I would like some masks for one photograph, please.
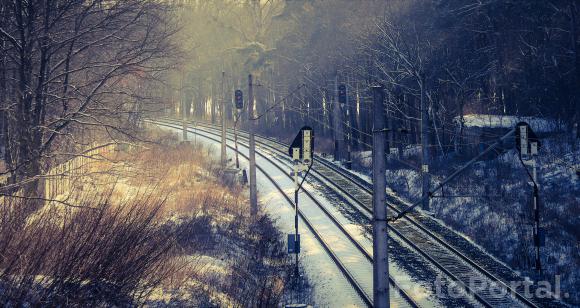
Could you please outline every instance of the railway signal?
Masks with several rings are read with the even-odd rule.
[[[344,126],[343,111],[341,105],[345,104],[340,102],[341,98],[340,99],[341,86],[338,82],[338,75],[336,75],[335,80],[335,95],[332,103],[333,117],[333,124],[332,128],[334,132],[334,160],[343,163],[346,157],[345,152],[345,143]],[[343,98],[346,103],[346,86],[343,89]]]
[[[539,139],[535,133],[531,128],[528,123],[524,122],[519,122],[516,126],[515,136],[516,140],[516,147],[522,159],[527,159],[531,156],[535,156],[541,147]]]
[[[346,104],[347,100],[346,86],[343,84],[342,84],[338,86],[338,100],[341,105],[342,105]]]
[[[290,147],[288,152],[289,156],[293,159],[295,163],[300,162],[304,165],[309,166],[312,162],[313,141],[314,141],[312,128],[308,126],[303,126],[293,141]]]
[[[235,105],[236,109],[240,110],[243,109],[244,105],[243,100],[243,94],[242,90],[238,90],[240,89],[236,90],[235,91]]]
[[[298,197],[300,189],[313,164],[314,136],[312,128],[308,126],[303,126],[295,138],[288,150],[288,153],[294,162],[292,175],[294,176],[295,186],[294,196],[295,208],[295,234],[288,234],[288,253],[292,253],[295,254],[295,276],[297,282],[299,277],[298,256],[300,252],[300,237],[298,227]],[[306,170],[306,174],[300,180],[300,174]]]
[[[542,272],[541,266],[540,247],[544,245],[543,233],[540,227],[539,190],[538,186],[536,157],[541,146],[539,139],[527,122],[519,122],[516,126],[515,130],[516,148],[519,153],[520,162],[525,166],[532,166],[532,173],[530,177],[532,181],[533,189],[533,200],[534,222],[533,232],[535,251],[535,269],[540,276]]]
[[[234,91],[234,100],[236,111],[235,110],[234,123],[234,136],[235,152],[236,168],[238,169],[240,168],[239,161],[238,143],[237,126],[240,117],[243,110],[244,105],[243,100],[243,94],[242,90],[239,90],[239,89]]]

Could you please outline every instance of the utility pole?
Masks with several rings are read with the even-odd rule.
[[[347,88],[345,84],[340,84],[338,87],[338,101],[341,107],[344,107],[346,114],[347,131],[346,135],[347,135],[346,145],[347,149],[346,148],[345,166],[348,170],[352,168],[351,154],[352,146],[352,120],[350,114],[350,107],[348,101]]]
[[[394,143],[394,132],[392,116],[392,112],[391,108],[387,108],[387,119],[388,137],[388,141],[386,151],[387,154],[391,154],[391,148],[393,147]],[[389,106],[392,106],[393,95],[389,91],[388,95],[389,101]]]
[[[226,95],[224,86],[225,78],[225,72],[222,72],[221,89],[222,94],[221,107],[221,133],[221,164],[222,168],[225,168],[227,163],[226,140],[226,122],[225,101]]]
[[[243,92],[240,90],[235,90],[234,94],[235,106],[236,108],[234,120],[234,136],[235,154],[236,168],[238,169],[240,168],[239,161],[238,142],[237,125],[242,113],[243,105]]]
[[[428,198],[429,194],[430,183],[429,164],[430,164],[429,160],[428,135],[428,125],[429,121],[428,114],[428,109],[426,104],[425,95],[425,76],[422,71],[420,74],[420,82],[419,82],[421,94],[420,95],[421,121],[421,137],[422,159],[422,199],[423,201],[422,206],[423,210],[428,211],[430,208],[430,198]]]
[[[335,93],[333,101],[334,104],[333,109],[333,120],[335,143],[335,147],[334,160],[342,162],[344,158],[344,142],[343,119],[340,104],[338,97],[338,91],[339,93],[338,84],[338,75],[336,75],[335,80]]]
[[[255,139],[254,132],[255,128],[254,107],[253,84],[252,74],[249,74],[248,79],[248,116],[249,124],[248,128],[249,132],[249,158],[250,164],[249,168],[250,180],[250,198],[251,216],[256,218],[257,214],[257,196],[256,173],[255,148]]]
[[[384,108],[383,104],[384,98],[383,88],[380,86],[372,86],[373,96],[373,190],[373,300],[374,306],[382,308],[390,306],[388,276],[389,278],[388,259],[387,209],[386,204],[386,180],[385,175],[386,169],[385,148],[386,134]]]
[[[570,30],[572,41],[571,43],[574,56],[575,70],[575,77],[577,85],[580,83],[580,58],[579,31],[577,27],[577,8],[576,1],[570,1]],[[576,85],[575,96],[575,111],[573,128],[574,144],[574,148],[575,150],[578,143],[577,141],[580,139],[580,109],[578,106],[580,99],[580,88]],[[580,175],[580,170],[579,172],[577,168],[577,174]]]
[[[187,133],[187,122],[185,114],[184,114],[182,118],[182,139],[183,141],[187,141],[188,140]]]
[[[536,250],[535,253],[535,267],[538,275],[542,276],[542,270],[541,261],[540,248],[542,245],[542,235],[540,227],[540,216],[539,191],[537,179],[536,160],[532,158],[531,162],[533,169],[533,199],[534,221],[534,242]]]
[[[184,83],[183,78],[184,80],[184,74],[182,70],[181,74],[180,83],[180,90],[179,90],[181,106],[182,120],[182,141],[185,141],[184,142],[188,140],[187,133],[187,119],[186,104],[183,91]]]
[[[535,251],[535,268],[540,279],[542,272],[540,251],[540,247],[543,246],[543,235],[540,226],[540,214],[539,193],[537,173],[537,162],[535,157],[538,155],[538,151],[541,145],[538,138],[529,125],[524,122],[519,122],[516,127],[516,146],[519,153],[521,162],[527,170],[526,166],[532,166],[532,174],[527,173],[532,182],[533,188],[533,201],[534,221],[533,232]]]
[[[299,261],[300,243],[299,226],[298,222],[299,208],[299,193],[300,187],[299,174],[302,170],[300,169],[301,167],[299,160],[295,160],[294,165],[294,175],[295,189],[294,193],[295,211],[294,223],[295,225],[294,243],[295,261],[295,274],[296,284],[298,287],[299,271]],[[299,147],[298,151],[294,151],[299,153]]]
[[[239,161],[238,149],[237,132],[237,123],[238,119],[236,118],[234,124],[234,136],[235,154],[235,158],[236,168],[238,169],[240,168]],[[237,115],[236,115],[236,117],[240,117]]]

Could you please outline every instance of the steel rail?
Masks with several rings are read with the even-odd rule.
[[[389,230],[393,232],[407,244],[410,246],[435,266],[463,288],[485,307],[491,308],[495,306],[489,302],[478,294],[468,286],[459,278],[438,262],[422,249],[417,246],[413,241],[388,224]],[[351,194],[335,183],[330,179],[317,171],[313,167],[313,175],[317,174],[322,177],[327,181],[331,183],[336,187],[344,194],[359,204],[368,213],[360,213],[368,217],[369,211],[368,207]],[[202,129],[196,127],[196,131],[201,131],[215,135],[215,133]],[[279,152],[281,151],[271,146],[267,146]],[[214,129],[213,127],[207,125],[207,128]],[[315,162],[320,162],[320,159],[316,159]],[[256,140],[257,143],[265,143]],[[372,256],[368,259],[372,262]],[[359,248],[359,244],[354,244]],[[369,212],[372,216],[372,211]],[[357,241],[353,239],[350,241]]]
[[[331,258],[364,301],[368,306],[372,306],[372,299],[364,291],[360,285],[332,250],[317,230],[300,209],[298,211],[301,218],[319,241]],[[313,197],[309,191],[303,190],[310,200],[315,203],[318,207],[333,223],[363,255],[368,261],[372,263],[372,257],[353,237],[338,220],[335,216],[330,213],[317,199]],[[415,307],[419,307],[417,303],[404,291],[392,277],[389,277],[390,282],[410,306]],[[256,166],[277,188],[283,195],[286,200],[294,207],[294,202],[288,197],[274,180],[260,166]],[[268,156],[258,151],[258,154],[277,168],[290,179],[292,179],[290,175]],[[188,131],[197,134],[201,131],[205,133],[217,136],[218,134],[204,130],[198,129],[194,132],[191,130]],[[161,124],[166,126],[178,129],[183,129],[178,125],[169,122],[172,124]],[[150,122],[158,125],[165,121],[156,120]],[[220,140],[206,136],[202,136],[217,142],[221,142]],[[237,152],[242,156],[247,159],[247,155]],[[235,150],[232,146],[228,145],[229,149]],[[233,139],[227,138],[231,141]]]
[[[469,258],[435,234],[413,218],[408,216],[403,216],[404,219],[419,229],[428,236],[450,251],[459,258],[467,263],[477,271],[485,276],[493,282],[499,284],[511,294],[526,305],[530,307],[539,307],[535,303],[512,288],[500,279]],[[409,239],[403,235],[400,231],[389,225],[390,230],[391,230],[417,251],[454,280],[465,288],[479,301],[485,306],[490,307],[494,306],[472,289],[467,286],[461,279],[451,273],[442,265],[417,246]],[[353,179],[353,176],[347,174],[338,167],[322,159],[317,159],[316,161],[336,173],[345,178],[372,196],[372,192],[369,187],[361,183],[362,179]],[[330,183],[344,194],[356,202],[369,213],[373,211],[364,203],[347,191],[341,185],[337,185],[332,179],[313,168],[313,174],[316,178],[316,174]],[[257,138],[264,139],[268,142],[273,143],[282,147],[288,147],[283,143],[267,137],[256,135]],[[261,141],[256,141],[285,155],[285,151]],[[215,129],[213,125],[200,122],[195,123],[210,129]],[[387,202],[389,207],[398,213],[401,211],[391,203]]]

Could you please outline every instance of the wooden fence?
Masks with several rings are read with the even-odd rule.
[[[93,145],[87,148],[91,150],[84,151],[53,167],[39,177],[41,198],[47,200],[57,200],[62,196],[74,190],[74,182],[82,176],[91,172],[91,166],[99,157],[103,158],[114,151],[118,150],[118,144],[105,144],[103,145]],[[0,176],[0,189],[8,184],[9,175]],[[19,190],[10,194],[16,196],[20,195]],[[3,200],[8,196],[4,196]]]

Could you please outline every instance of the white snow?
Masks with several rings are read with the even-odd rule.
[[[314,304],[321,307],[363,307],[364,304],[318,241],[306,226],[304,221],[300,219],[301,246],[300,263],[313,286]],[[340,261],[346,266],[353,276],[361,285],[367,294],[372,297],[372,265],[354,246],[346,237],[302,191],[299,197],[300,209],[304,212],[325,241],[331,245],[334,252]],[[257,178],[258,194],[259,202],[267,213],[275,220],[279,230],[288,234],[294,232],[294,210],[262,172],[258,169]],[[392,262],[388,268],[396,281],[424,307],[437,307],[442,304],[435,300],[431,290],[419,283],[408,273]],[[333,216],[337,218],[349,233],[372,255],[372,243],[364,236],[361,227],[350,222],[331,202],[323,193],[317,192],[316,188],[306,181],[305,187]],[[271,177],[275,179],[287,196],[293,198],[294,183],[279,169],[267,161],[257,153],[256,158],[257,164],[263,168]],[[217,143],[198,135],[197,140],[217,149]],[[392,304],[398,306],[396,290],[391,290]],[[241,168],[247,170],[249,163],[240,155]],[[239,149],[241,153],[248,155],[248,149],[240,144]],[[233,157],[233,151],[228,147],[228,156]],[[274,156],[275,154],[264,151],[266,156]],[[369,178],[362,174],[356,174],[363,177]],[[229,140],[228,145],[234,145]]]
[[[304,222],[300,218],[301,249],[300,262],[309,280],[313,285],[315,305],[322,307],[364,307],[364,304],[345,278],[340,272],[314,236],[307,228]],[[294,233],[294,210],[280,194],[274,185],[258,170],[257,182],[259,203],[263,206],[265,211],[275,220],[278,227],[283,233]],[[293,182],[286,177],[281,171],[264,161],[261,156],[256,155],[257,163],[263,167],[266,172],[276,180],[280,180],[280,186],[289,196],[293,196]],[[198,135],[196,141],[215,149],[218,154],[218,144]],[[305,197],[301,194],[300,207],[305,210],[310,208],[314,205],[307,203]],[[248,170],[248,162],[240,155],[240,168]],[[240,145],[239,149],[241,153],[248,155],[248,149]],[[228,147],[228,157],[234,157],[233,151]],[[345,247],[342,251],[346,254],[350,250]],[[356,258],[350,261],[355,263],[361,261]],[[193,134],[189,133],[189,140],[192,140]],[[372,273],[368,277],[372,283]],[[345,255],[345,259],[349,258]]]
[[[513,128],[518,122],[527,122],[535,132],[552,132],[558,130],[558,124],[556,120],[534,117],[515,116],[507,115],[476,114],[475,114],[468,114],[463,117],[465,127],[500,128]],[[454,122],[459,123],[461,117],[455,117]]]

